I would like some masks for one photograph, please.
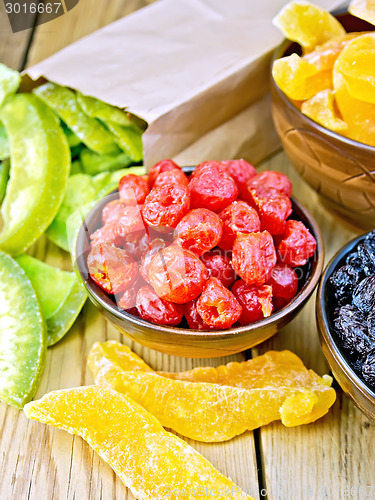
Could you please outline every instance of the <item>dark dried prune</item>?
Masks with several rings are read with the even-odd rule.
[[[358,252],[351,252],[347,257],[345,262],[359,272],[362,272],[362,261],[359,255],[358,256]]]
[[[339,309],[337,318],[334,320],[335,330],[342,342],[342,346],[350,351],[352,354],[356,352],[362,356],[365,357],[367,353],[371,348],[373,344],[368,335],[367,325],[365,315],[353,305],[345,305]]]
[[[346,264],[337,270],[329,279],[334,289],[334,294],[336,298],[339,305],[343,305],[351,302],[352,295],[354,289],[358,283],[359,279],[359,272],[355,268],[348,264]]]
[[[367,318],[367,322],[368,334],[371,339],[371,340],[375,342],[375,308],[369,315]]]
[[[371,349],[368,353],[366,358],[362,366],[362,375],[366,382],[372,385],[375,385],[375,349]]]
[[[363,279],[356,287],[353,294],[353,298],[352,302],[359,310],[365,313],[369,313],[374,308],[375,304],[375,273]]]
[[[368,276],[375,273],[375,248],[372,247],[372,240],[366,240],[357,246],[357,251],[359,256],[362,262],[362,268],[365,274]]]

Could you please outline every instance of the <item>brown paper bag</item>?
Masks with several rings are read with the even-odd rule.
[[[175,157],[183,164],[193,164],[206,159],[219,159],[244,157],[253,162],[259,161],[273,151],[278,143],[272,124],[268,97],[269,69],[271,52],[283,37],[272,25],[271,20],[286,2],[282,0],[268,0],[257,2],[250,0],[161,0],[82,39],[25,71],[34,80],[42,77],[125,109],[145,120],[149,125],[143,137],[145,166],[149,166],[166,157]],[[317,4],[329,9],[338,4],[337,0],[314,0]]]

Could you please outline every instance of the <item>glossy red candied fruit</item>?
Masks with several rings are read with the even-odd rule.
[[[163,185],[168,184],[178,184],[188,186],[189,180],[185,173],[181,169],[177,168],[179,169],[175,169],[162,172],[157,176],[155,181],[153,185],[153,188]]]
[[[126,206],[122,211],[119,216],[116,222],[115,229],[115,233],[119,236],[124,237],[129,234],[138,231],[145,231],[145,225],[143,221],[142,214],[140,206]]]
[[[120,215],[124,209],[125,208],[125,204],[120,200],[118,199],[114,199],[116,200],[111,201],[104,206],[102,213],[102,223],[105,224],[109,222],[116,221],[117,221]]]
[[[197,311],[205,323],[213,327],[220,329],[224,329],[229,328],[238,321],[242,313],[242,308],[241,306],[231,291],[226,288],[217,278],[212,277],[207,281],[201,294],[197,301]]]
[[[209,330],[214,328],[206,324],[203,320],[199,314],[197,310],[197,300],[199,299],[195,299],[183,305],[184,311],[184,315],[186,319],[190,329],[197,330]]]
[[[216,248],[207,252],[206,252],[200,257],[207,269],[210,277],[214,277],[220,280],[225,287],[230,288],[236,279],[236,275],[231,264],[231,259],[227,252],[225,252],[219,248]]]
[[[286,220],[292,212],[292,204],[289,198],[273,187],[259,186],[249,188],[247,194],[247,200],[257,211],[260,218],[262,231],[267,230],[273,235],[281,234],[285,228]]]
[[[155,164],[150,170],[148,174],[148,186],[151,191],[156,179],[160,173],[176,169],[180,170],[180,168],[173,160],[169,159],[165,159]]]
[[[116,296],[116,300],[119,307],[128,311],[136,306],[136,300],[137,294],[141,287],[147,286],[147,284],[142,277],[138,275],[134,283],[130,286],[122,293]]]
[[[246,188],[246,182],[258,174],[256,170],[250,163],[243,159],[239,159],[237,160],[230,160],[221,162],[225,167],[226,172],[233,178],[237,186],[239,193],[240,197]]]
[[[199,168],[191,179],[189,185],[191,201],[191,208],[206,208],[217,213],[221,211],[236,199],[238,195],[238,189],[232,177],[227,174],[222,164],[214,165],[212,163]]]
[[[91,278],[106,292],[112,294],[117,294],[127,289],[136,279],[138,275],[138,267],[135,261],[127,252],[122,249],[118,248],[111,243],[104,243],[93,246],[87,258],[87,265]]]
[[[238,280],[233,286],[231,290],[239,303],[242,307],[242,313],[238,321],[243,325],[249,324],[262,319],[271,315],[273,310],[272,295],[272,287],[268,285],[263,285],[259,286],[253,285],[248,285],[244,280]]]
[[[238,233],[233,248],[232,261],[232,265],[235,271],[246,283],[261,286],[270,278],[272,269],[276,264],[276,253],[273,239],[271,235],[268,231],[254,233]]]
[[[183,317],[183,308],[181,305],[170,302],[159,297],[151,286],[144,286],[138,291],[136,299],[136,307],[140,317],[145,320],[156,324],[163,325],[175,326],[179,324]]]
[[[283,307],[293,299],[298,292],[298,278],[297,274],[293,268],[286,264],[276,264],[276,266],[272,269],[271,276],[267,283],[268,285],[272,286],[273,300],[274,305],[277,310]]]
[[[184,216],[178,224],[175,231],[176,241],[181,247],[191,251],[198,256],[215,247],[221,239],[223,233],[222,226],[222,222],[217,214],[205,208],[197,208],[199,209],[194,209]]]
[[[149,244],[149,249],[143,253],[139,267],[139,272],[140,274],[146,282],[149,282],[148,274],[150,265],[153,258],[157,253],[165,248],[171,244],[171,243],[161,238],[154,238]]]
[[[90,235],[91,243],[91,247],[97,244],[108,243],[113,243],[117,247],[122,247],[123,238],[117,235],[116,231],[117,223],[116,221],[110,221]]]
[[[291,197],[292,193],[292,184],[290,180],[286,175],[276,171],[264,171],[251,178],[246,184],[247,189],[245,191],[253,187],[271,187],[277,190],[289,198]]]
[[[197,165],[194,169],[190,176],[190,181],[195,177],[201,173],[201,171],[206,169],[207,168],[213,168],[220,171],[220,172],[224,173],[226,172],[226,168],[223,162],[219,161],[206,161]]]
[[[284,231],[278,239],[277,252],[279,261],[285,264],[287,264],[293,267],[305,265],[310,257],[314,255],[316,248],[316,241],[314,237],[301,221],[288,220]]]
[[[163,185],[158,187],[153,188],[146,198],[142,212],[144,220],[147,224],[156,228],[162,226],[164,227],[175,228],[184,215],[188,213],[190,206],[190,197],[188,188],[186,186],[178,185]]]
[[[218,214],[223,224],[223,235],[218,245],[224,250],[228,250],[232,249],[237,233],[242,232],[247,233],[260,231],[261,227],[261,224],[259,216],[256,210],[247,203],[243,201],[235,201]]]
[[[142,257],[149,249],[150,240],[147,232],[144,228],[143,230],[131,232],[124,236],[122,239],[121,247],[129,253],[133,257],[136,262],[140,262]]]
[[[124,204],[129,205],[144,204],[145,199],[149,192],[148,182],[144,177],[132,174],[127,174],[121,178],[118,189],[119,193],[120,199]]]
[[[163,250],[159,251],[153,258],[149,266],[148,275],[149,282],[159,296],[166,300],[181,304],[188,302],[196,297],[200,294],[207,279],[208,272],[204,265],[195,254],[176,245],[171,245]]]

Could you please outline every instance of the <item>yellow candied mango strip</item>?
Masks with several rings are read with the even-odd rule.
[[[349,13],[374,25],[375,25],[375,0],[352,0],[349,5],[348,9]]]
[[[73,434],[81,436],[112,468],[138,500],[164,500],[168,498],[176,500],[186,496],[192,499],[212,499],[209,492],[213,490],[224,492],[233,499],[252,499],[231,481],[219,472],[201,455],[180,438],[164,430],[156,418],[127,396],[102,386],[87,386],[51,392],[39,400],[31,402],[24,407],[24,412],[28,418],[57,427]]]
[[[241,387],[240,379],[246,379],[246,369],[239,364],[231,364],[230,370],[238,373],[233,375],[224,373],[229,371],[227,367],[221,367],[203,372],[205,380],[216,370],[217,374],[215,383],[201,382],[195,378],[194,382],[183,380],[175,380],[158,373],[149,373],[150,367],[145,365],[146,372],[142,372],[142,364],[129,349],[124,346],[112,342],[103,344],[95,343],[88,357],[88,364],[95,377],[96,382],[127,394],[149,411],[165,426],[193,439],[206,442],[215,442],[227,440],[248,430],[252,430],[281,418],[285,425],[298,425],[311,422],[324,415],[335,400],[335,391],[322,379],[312,372],[307,375],[309,386],[298,380],[290,380],[277,374],[273,379],[260,373],[256,362],[253,368],[253,375],[248,377],[262,379],[264,384],[244,384],[246,388]],[[310,405],[302,415],[291,415],[288,409],[288,398],[310,400]],[[301,361],[295,356],[299,371],[307,372]],[[134,367],[139,371],[128,371]],[[289,354],[289,360],[295,355]],[[124,356],[117,356],[120,351]],[[285,364],[284,371],[289,369]],[[216,383],[220,378],[222,383]]]
[[[330,40],[321,45],[315,47],[314,50],[303,55],[302,59],[316,66],[319,71],[332,70],[335,62],[342,50],[347,46],[350,41],[359,36],[363,35],[363,32],[351,32],[353,33],[348,33],[337,39]]]
[[[291,99],[298,101],[308,99],[320,91],[328,88],[332,88],[332,73],[330,69],[321,71],[314,65],[303,59],[296,54],[291,55],[274,61],[272,71],[273,78],[280,89]]]
[[[336,18],[328,12],[317,6],[305,1],[293,1],[285,5],[277,16],[273,19],[273,23],[283,34],[288,39],[299,43],[306,51],[324,43],[329,40],[339,37],[345,34],[345,30]]]
[[[323,126],[337,132],[344,133],[348,131],[348,126],[340,117],[335,109],[334,96],[333,92],[330,90],[325,90],[316,94],[316,95],[302,103],[301,112]]]

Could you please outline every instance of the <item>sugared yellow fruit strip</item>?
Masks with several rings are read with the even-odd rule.
[[[350,41],[359,36],[364,34],[362,33],[352,32],[354,33],[348,33],[339,38],[334,40],[330,40],[326,42],[322,45],[315,47],[314,50],[302,56],[303,60],[315,65],[319,71],[332,70],[335,62],[337,58],[343,49],[347,46]]]
[[[333,92],[330,90],[324,90],[302,103],[301,112],[323,126],[337,132],[344,133],[348,130],[348,125],[339,117],[335,108]]]
[[[300,1],[292,1],[285,6],[273,20],[273,24],[280,29],[283,34],[287,39],[297,42],[307,51],[330,40],[343,35],[345,31],[341,24],[329,13],[319,7],[308,2]]]
[[[299,101],[307,99],[311,97],[320,91],[328,88],[332,88],[332,74],[331,70],[327,70],[319,71],[316,66],[302,59],[296,53],[291,55],[274,61],[272,71],[273,78],[280,89],[291,99]]]
[[[23,408],[27,417],[65,430],[70,433],[81,436],[113,469],[138,500],[159,500],[183,498],[185,490],[191,499],[210,499],[210,490],[226,491],[228,497],[238,499],[252,499],[230,480],[220,473],[200,454],[178,437],[164,430],[156,418],[127,396],[102,386],[87,386],[52,392],[46,395],[41,399],[28,404]]]
[[[375,103],[375,33],[369,33],[358,37],[350,42],[341,53],[335,64],[336,70],[340,72],[344,78],[349,94],[356,99],[371,103]]]
[[[335,391],[322,379],[312,372],[308,372],[299,359],[290,352],[280,372],[273,370],[273,374],[259,370],[262,364],[256,364],[247,370],[245,364],[233,364],[230,368],[222,367],[203,370],[204,383],[194,374],[192,382],[184,380],[175,380],[163,374],[125,371],[133,366],[133,362],[124,364],[125,356],[118,362],[117,352],[122,349],[119,345],[95,343],[89,355],[88,362],[97,383],[109,386],[116,390],[126,393],[158,418],[163,425],[193,439],[208,442],[223,441],[281,418],[284,424],[290,426],[312,422],[326,413],[335,400]],[[305,409],[297,415],[294,410],[289,412],[290,398],[294,401],[302,400]],[[295,380],[286,378],[283,370],[291,371],[290,362],[295,363],[299,366]],[[308,385],[301,380],[300,372],[304,373],[302,379],[308,380]],[[211,375],[213,383],[206,382]],[[214,369],[218,375],[214,381]],[[129,360],[129,350],[125,349]],[[248,382],[253,379],[253,386]]]
[[[352,0],[348,8],[349,13],[374,25],[375,25],[375,0]]]

